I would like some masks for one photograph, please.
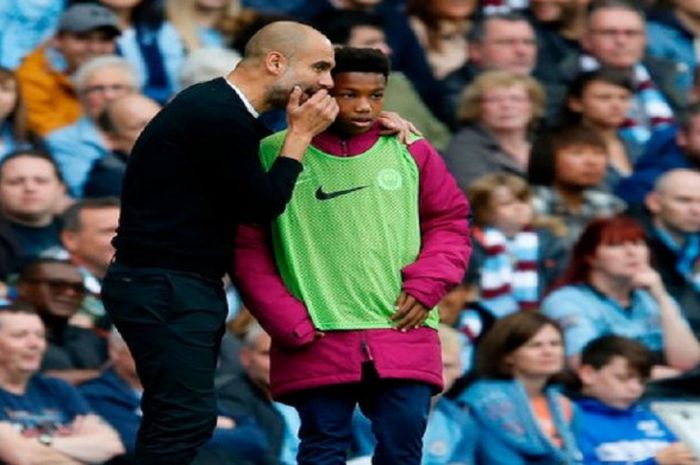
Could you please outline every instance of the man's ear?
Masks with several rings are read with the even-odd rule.
[[[287,58],[281,53],[276,51],[271,51],[266,54],[265,59],[265,67],[268,72],[276,76],[280,76],[286,69],[288,62]]]
[[[480,67],[483,60],[482,47],[480,43],[474,42],[475,43],[470,42],[468,45],[468,53],[469,61],[472,62]]]
[[[578,113],[582,113],[583,111],[583,106],[581,102],[581,99],[577,97],[571,97],[567,99],[567,107],[572,111]]]
[[[583,386],[587,386],[593,384],[595,380],[597,372],[591,365],[582,364],[577,371],[578,376]]]
[[[660,204],[659,194],[655,191],[651,191],[645,196],[644,203],[648,210],[656,215],[658,213],[661,207]]]

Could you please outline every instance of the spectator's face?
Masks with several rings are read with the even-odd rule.
[[[270,382],[270,354],[271,338],[265,333],[261,333],[258,337],[253,347],[243,347],[241,351],[241,362],[251,380],[257,385],[267,390]]]
[[[12,114],[17,104],[18,95],[16,82],[12,79],[7,79],[0,83],[0,121],[2,121]]]
[[[644,383],[638,373],[631,369],[627,360],[621,356],[614,356],[608,364],[597,370],[589,365],[582,366],[579,370],[579,376],[582,382],[584,393],[599,400],[609,406],[621,409],[627,409],[640,398],[644,390]]]
[[[361,134],[368,131],[376,120],[383,108],[385,87],[386,81],[383,75],[375,73],[346,72],[335,75],[335,84],[332,93],[338,104],[340,110],[333,127],[341,133],[347,135]]]
[[[463,368],[460,351],[458,346],[442,346],[442,365],[443,375],[444,391],[446,391],[454,384],[455,380],[461,376]]]
[[[639,272],[647,269],[649,265],[649,251],[647,246],[642,239],[635,242],[630,241],[619,244],[602,244],[598,246],[593,257],[589,258],[591,266],[591,270],[611,278],[624,279],[630,279]]]
[[[470,48],[470,59],[483,69],[505,70],[521,75],[529,75],[536,65],[536,55],[537,51],[535,34],[531,25],[526,21],[507,21],[499,19],[493,19],[487,22],[485,35],[481,43],[473,43]]]
[[[133,80],[129,73],[123,69],[115,67],[110,69],[109,67],[96,70],[85,80],[83,89],[81,91],[81,99],[87,116],[95,120],[109,102],[136,91]]]
[[[18,292],[22,300],[34,306],[40,313],[67,320],[77,312],[85,295],[85,290],[82,276],[78,268],[68,263],[42,263],[33,275],[26,279],[22,280],[18,283]]]
[[[6,313],[0,313],[0,368],[3,372],[16,376],[27,377],[39,371],[46,346],[45,330],[42,321],[37,315],[18,313],[14,314]]]
[[[530,0],[530,10],[539,23],[561,23],[566,24],[577,15],[580,7],[581,0]]]
[[[607,153],[599,147],[590,145],[573,145],[560,149],[555,155],[555,177],[554,184],[562,186],[579,189],[592,187],[600,184],[605,176],[608,160]]]
[[[583,47],[594,57],[604,65],[617,68],[629,68],[640,62],[643,56],[646,43],[646,35],[643,19],[635,12],[619,8],[606,8],[595,11],[589,19],[588,29],[582,40]]]
[[[550,325],[544,325],[530,340],[507,356],[505,362],[512,367],[512,373],[517,378],[524,378],[528,379],[539,378],[548,378],[560,372],[564,367],[564,353],[562,337],[559,331],[554,327]]]
[[[454,20],[460,20],[468,18],[474,11],[477,5],[477,0],[426,0],[431,2],[432,11],[435,16],[440,18]]]
[[[31,222],[50,214],[57,202],[63,195],[66,187],[58,180],[54,166],[49,162],[43,159],[30,156],[20,156],[6,162],[0,173],[0,204],[4,212],[9,216],[24,221]]]
[[[77,264],[85,267],[99,277],[104,276],[115,250],[110,243],[115,234],[118,225],[119,211],[118,207],[106,207],[104,208],[84,208],[80,214],[81,228],[77,231],[63,231],[62,240],[65,247],[69,252],[73,261]]]
[[[700,113],[691,118],[687,128],[679,130],[677,136],[677,142],[685,154],[693,160],[695,164],[700,164]]]
[[[116,133],[109,135],[114,149],[119,150],[127,154],[130,153],[139,136],[145,127],[150,121],[160,110],[160,106],[155,102],[149,99],[138,96],[132,96],[123,102],[119,102],[118,107],[113,110],[112,115],[113,123],[116,129]]]
[[[529,201],[524,200],[517,198],[509,188],[505,186],[500,186],[493,191],[489,200],[492,222],[492,226],[497,228],[508,234],[513,234],[518,232],[531,223],[533,218],[533,210]]]
[[[581,114],[584,121],[597,127],[606,128],[617,128],[621,126],[625,120],[631,103],[632,95],[628,89],[605,82],[601,81],[593,81],[585,87],[580,98],[573,98],[569,99],[568,104],[569,108],[573,111]]]
[[[662,225],[671,230],[683,234],[695,234],[700,232],[700,174],[694,173],[685,173],[681,175],[675,175],[672,182],[667,183],[664,187],[652,193],[647,200],[646,204],[654,216]]]
[[[100,30],[89,31],[89,32],[82,33],[62,32],[53,39],[55,45],[62,53],[68,64],[69,71],[73,71],[88,60],[97,56],[111,54],[115,52],[115,37],[111,32],[107,32]]]
[[[284,108],[294,87],[299,86],[305,94],[301,97],[302,103],[316,92],[322,89],[330,90],[333,86],[333,80],[330,72],[335,64],[333,46],[324,36],[310,34],[306,40],[303,49],[298,52],[296,56],[286,61],[286,66],[278,80],[268,92],[267,101],[272,108]]]
[[[495,87],[485,90],[481,98],[481,114],[480,121],[486,128],[495,132],[522,130],[527,128],[533,116],[533,105],[529,95],[525,86],[521,84],[517,84],[509,87]]]
[[[364,26],[357,26],[352,29],[350,36],[346,45],[351,47],[360,48],[369,48],[378,49],[387,56],[391,56],[392,52],[391,47],[387,44],[385,34],[383,30],[370,25]]]

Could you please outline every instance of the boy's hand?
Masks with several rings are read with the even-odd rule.
[[[660,450],[655,457],[655,459],[659,465],[698,465],[698,461],[694,456],[690,449],[684,444],[680,442],[676,442]]]
[[[407,144],[411,133],[421,136],[423,136],[412,123],[404,119],[395,112],[384,111],[380,113],[378,120],[383,128],[380,132],[383,135],[392,135],[396,134],[399,139],[402,143]]]
[[[417,329],[423,325],[429,315],[429,311],[426,307],[404,291],[402,291],[399,296],[395,304],[396,312],[392,315],[391,320],[397,323],[396,328],[403,331],[413,328]]]

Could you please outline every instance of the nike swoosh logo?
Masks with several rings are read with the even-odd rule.
[[[315,193],[315,197],[319,200],[327,200],[331,199],[347,194],[369,187],[370,186],[361,186],[343,190],[331,192],[324,192],[322,187],[318,188]]]

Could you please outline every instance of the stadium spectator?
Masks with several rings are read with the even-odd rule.
[[[32,150],[13,152],[0,161],[0,209],[7,222],[13,238],[19,248],[18,267],[40,256],[60,253],[60,221],[55,211],[65,195],[65,186],[57,165],[51,156],[43,152]]]
[[[406,4],[405,13],[408,17],[411,26],[422,47],[436,79],[440,80],[466,63],[468,56],[468,46],[466,37],[471,24],[471,17],[475,14],[478,7],[478,0],[461,0],[455,1],[433,0],[408,0]]]
[[[538,307],[540,299],[555,279],[566,261],[567,251],[558,235],[563,231],[561,226],[536,220],[531,203],[532,192],[526,181],[519,177],[503,173],[494,173],[478,178],[466,192],[471,202],[474,220],[473,237],[473,251],[465,280],[477,289],[479,303],[486,308],[496,317],[501,317],[519,310],[531,310]]]
[[[605,143],[608,156],[608,167],[604,185],[608,190],[613,191],[620,181],[631,174],[633,164],[639,155],[638,148],[621,137],[619,132],[625,121],[631,103],[634,89],[631,81],[626,73],[610,68],[603,68],[598,70],[582,73],[569,86],[564,113],[568,115],[568,119],[573,123],[583,124],[595,130]]]
[[[0,309],[0,415],[0,460],[7,465],[70,464],[96,464],[105,462],[125,451],[117,433],[95,414],[75,388],[60,380],[44,376],[38,373],[46,345],[44,325],[32,307],[24,305],[14,304]]]
[[[80,268],[86,292],[80,307],[79,313],[72,317],[71,323],[89,328],[96,327],[104,330],[110,325],[100,298],[101,284],[112,258],[114,251],[111,241],[115,234],[118,223],[119,209],[119,200],[113,197],[100,198],[81,200],[70,206],[63,214],[63,228],[61,232],[61,240],[68,253],[70,262]]]
[[[80,385],[78,389],[98,415],[117,431],[125,448],[125,453],[109,462],[110,465],[130,465],[134,463],[134,454],[137,432],[141,421],[140,400],[143,389],[136,370],[133,358],[121,335],[114,329],[110,334],[108,344],[110,367],[104,371],[99,376]],[[260,428],[251,421],[242,418],[238,421],[232,417],[220,415],[211,440],[202,448],[192,464],[197,465],[240,465],[253,463],[260,464],[259,458],[264,454],[268,447],[267,440]]]
[[[520,76],[528,76],[534,69],[537,58],[537,47],[534,29],[527,18],[517,13],[500,13],[481,17],[473,25],[468,36],[468,61],[461,67],[448,75],[442,80],[447,96],[446,104],[453,119],[460,106],[460,98],[465,88],[472,83],[477,76],[485,71],[492,70],[508,71]]]
[[[496,172],[510,173],[525,177],[529,161],[531,145],[530,140],[531,132],[545,112],[545,93],[541,86],[531,77],[519,75],[506,71],[488,71],[476,78],[465,91],[461,99],[458,112],[458,118],[461,124],[459,131],[454,135],[444,153],[446,164],[462,189],[466,189],[480,176]]]
[[[78,311],[86,292],[81,274],[78,268],[68,262],[54,259],[40,259],[28,264],[21,270],[16,287],[19,301],[29,304],[36,309],[37,313],[44,323],[48,345],[40,368],[45,374],[60,378],[72,384],[77,384],[98,375],[98,370],[107,359],[105,340],[90,330],[72,325],[68,322]]]
[[[550,129],[534,145],[528,170],[528,177],[534,191],[533,204],[535,212],[542,217],[556,219],[568,229],[564,238],[566,248],[570,250],[583,229],[592,218],[611,216],[624,210],[626,204],[612,194],[598,189],[604,178],[608,161],[607,146],[597,131],[587,126],[574,125]]]
[[[542,305],[543,312],[558,321],[566,332],[566,353],[570,365],[575,368],[580,365],[580,355],[584,346],[593,339],[606,334],[613,334],[633,338],[655,353],[655,365],[651,375],[653,379],[671,376],[693,368],[700,362],[700,346],[673,297],[669,295],[659,274],[650,266],[648,249],[643,229],[632,218],[618,217],[594,220],[587,227],[574,247],[571,260],[557,290],[546,297]]]
[[[636,161],[632,175],[620,181],[615,192],[630,205],[637,206],[642,204],[646,196],[652,189],[659,176],[668,171],[677,168],[700,169],[700,102],[695,102],[686,107],[680,118],[679,124],[655,132],[652,136],[643,155]]]
[[[649,378],[653,363],[653,357],[646,347],[635,340],[609,334],[593,340],[583,349],[578,375],[581,381],[581,397],[576,399],[577,411],[575,434],[586,464],[597,465],[616,463],[644,465],[648,464],[669,465],[697,465],[698,461],[688,446],[680,442],[662,421],[647,407],[638,402],[644,392],[644,384]]]
[[[179,89],[181,90],[197,83],[202,82],[226,75],[237,65],[241,58],[240,54],[234,50],[217,47],[205,47],[194,50],[188,54],[180,68],[179,77]]]
[[[457,401],[466,405],[477,423],[480,433],[476,448],[477,462],[492,465],[548,465],[554,463],[580,463],[580,454],[571,430],[573,420],[573,408],[569,400],[560,393],[554,383],[564,368],[563,332],[556,322],[537,312],[517,312],[497,321],[479,344],[476,363],[476,380],[458,396]]]
[[[80,118],[82,111],[71,77],[81,64],[96,56],[113,53],[115,49],[115,41],[120,32],[117,19],[112,12],[98,5],[90,4],[76,4],[67,9],[61,16],[56,34],[47,42],[31,52],[17,69],[17,75],[22,95],[26,104],[29,128],[41,136],[61,127],[74,123]]]
[[[83,198],[117,197],[121,195],[122,184],[128,157],[139,135],[148,122],[157,114],[161,107],[153,100],[140,94],[129,94],[107,103],[105,108],[98,117],[96,122],[99,128],[108,140],[108,144],[112,150],[104,156],[95,160],[89,172],[83,191]]]
[[[83,64],[78,70],[75,77],[76,88],[83,111],[83,116],[74,123],[49,133],[46,138],[47,146],[58,163],[71,195],[77,198],[83,197],[83,189],[93,163],[111,152],[111,142],[97,124],[99,116],[109,102],[125,95],[137,92],[138,86],[138,78],[133,69],[125,59],[115,56],[108,55],[95,58]]]
[[[0,67],[0,159],[9,153],[22,149],[28,149],[38,144],[38,140],[31,131],[28,131],[26,109],[19,88],[16,75],[14,72],[6,68]]]

